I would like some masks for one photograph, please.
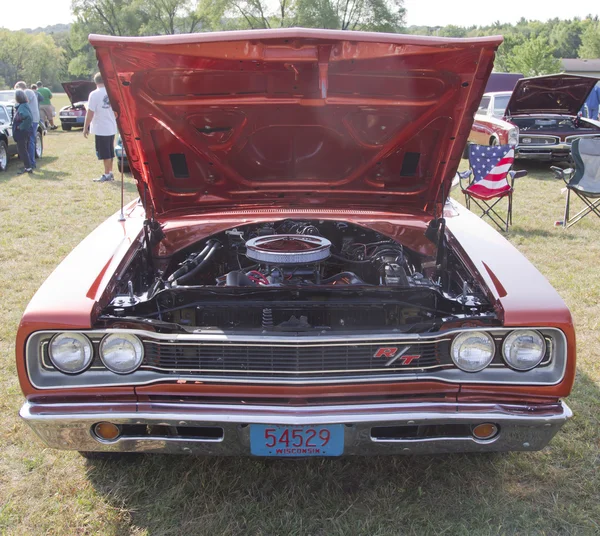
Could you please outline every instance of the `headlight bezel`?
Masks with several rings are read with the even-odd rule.
[[[545,337],[538,331],[534,329],[519,329],[512,331],[505,336],[502,342],[501,353],[504,363],[510,368],[518,372],[525,372],[533,370],[543,362],[546,355],[547,345]],[[514,365],[507,356],[506,346],[512,337],[516,338],[528,333],[531,333],[537,336],[541,341],[542,349],[540,357],[534,365],[526,368],[521,368]]]
[[[144,356],[144,345],[140,338],[135,334],[123,332],[118,332],[116,333],[107,333],[100,341],[98,348],[98,354],[102,363],[107,370],[115,374],[124,375],[132,374],[139,369],[143,362]],[[136,357],[137,360],[135,365],[126,370],[119,370],[115,367],[107,362],[104,353],[105,353],[104,348],[106,344],[112,340],[119,338],[130,342],[135,346],[139,345],[139,352]]]
[[[94,360],[94,355],[95,355],[93,343],[87,336],[81,333],[65,331],[56,333],[51,339],[48,344],[48,357],[52,365],[61,373],[73,376],[81,374],[90,368]],[[80,341],[85,347],[89,348],[89,356],[87,356],[85,364],[77,370],[69,370],[60,365],[53,354],[53,346],[57,340],[62,337],[68,337]]]
[[[513,126],[508,132],[507,140],[509,145],[514,145],[515,147],[519,145],[519,138],[520,134],[519,129],[517,126]]]
[[[452,341],[450,348],[450,356],[452,361],[457,368],[464,372],[471,373],[475,373],[480,372],[489,367],[493,361],[496,354],[496,345],[493,337],[487,331],[481,330],[469,330],[458,334]],[[455,349],[460,342],[463,340],[476,335],[482,335],[490,342],[491,348],[491,355],[483,365],[474,369],[468,369],[458,363],[455,354]]]

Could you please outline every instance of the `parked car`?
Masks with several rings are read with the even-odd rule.
[[[517,145],[515,158],[551,161],[569,160],[571,142],[578,138],[600,136],[600,122],[580,117],[578,113],[598,79],[576,75],[558,74],[518,80],[512,92],[493,92],[484,94],[476,114],[469,138],[469,142],[485,145],[491,145],[508,143]]]
[[[120,135],[117,140],[117,143],[115,147],[115,156],[117,160],[117,165],[119,172],[130,172],[130,169],[128,160],[124,150],[122,140]]]
[[[55,269],[28,305],[16,335],[17,370],[26,401],[19,413],[50,448],[81,450],[85,455],[151,452],[294,457],[542,449],[572,414],[562,399],[570,393],[575,373],[575,336],[570,311],[546,279],[500,234],[447,196],[473,119],[473,111],[481,98],[500,38],[457,39],[297,28],[134,38],[90,36],[141,197],[104,222]]]
[[[12,104],[16,103],[15,102],[15,91],[13,90],[1,90],[0,93],[0,102]]]
[[[61,124],[63,130],[68,131],[75,127],[79,127],[83,128],[87,109],[87,103],[90,93],[97,87],[93,82],[80,80],[78,81],[68,82],[62,83],[62,85],[71,103],[71,104],[60,109],[59,113],[59,117]]]
[[[14,105],[6,102],[0,102],[0,171],[6,171],[10,158],[18,155],[18,149],[15,140],[14,142],[12,125],[14,113]],[[36,159],[42,158],[43,154],[43,137],[46,132],[42,125],[39,125],[36,134]]]

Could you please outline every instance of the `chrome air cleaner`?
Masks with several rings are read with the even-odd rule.
[[[257,237],[251,239],[246,242],[246,256],[250,259],[266,264],[276,265],[287,264],[307,264],[319,262],[329,257],[330,253],[331,242],[325,238],[319,236],[282,234]]]

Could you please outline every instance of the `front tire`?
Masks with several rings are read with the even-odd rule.
[[[129,166],[127,164],[123,165],[120,159],[117,162],[117,166],[119,173],[128,173],[130,170]]]
[[[0,140],[0,171],[5,171],[7,167],[8,163],[8,150],[6,142],[4,140]]]
[[[72,127],[72,125],[70,125],[62,124],[62,130],[65,131],[71,131]]]
[[[38,130],[35,134],[35,152],[36,160],[42,158],[43,154],[43,138],[42,134],[43,133]]]
[[[499,144],[498,139],[496,137],[492,137],[490,140],[490,146],[498,146]]]

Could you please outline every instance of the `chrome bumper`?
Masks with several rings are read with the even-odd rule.
[[[544,160],[550,161],[557,160],[563,160],[571,155],[571,146],[568,144],[559,144],[544,146],[518,146],[515,153],[515,158],[521,159]]]
[[[85,451],[179,453],[210,455],[250,455],[250,424],[297,425],[344,424],[344,455],[420,454],[462,452],[525,451],[542,449],[573,414],[565,403],[541,406],[447,403],[425,404],[375,404],[304,407],[163,403],[99,404],[37,404],[25,403],[19,414],[50,448]],[[470,436],[448,434],[442,437],[403,438],[399,437],[374,437],[373,428],[410,427],[444,425],[476,425],[482,423],[495,423],[499,428],[499,434],[488,440],[479,440]],[[92,431],[92,425],[104,421],[123,426],[142,425],[146,435],[134,434],[109,442],[98,439]],[[151,430],[156,427],[203,427],[222,430],[221,437],[153,437]]]

